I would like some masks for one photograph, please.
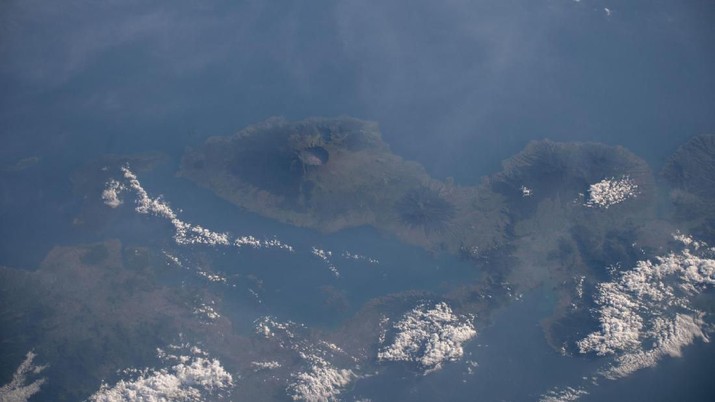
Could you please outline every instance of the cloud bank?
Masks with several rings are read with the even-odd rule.
[[[463,356],[463,343],[476,336],[477,332],[474,328],[471,317],[459,316],[455,315],[446,303],[442,302],[430,309],[423,305],[418,306],[403,316],[401,320],[394,325],[393,329],[396,333],[391,343],[378,351],[378,361],[396,361],[417,362],[426,374],[441,368],[444,362],[457,360]]]
[[[715,284],[715,249],[686,236],[675,236],[685,244],[683,251],[671,253],[654,261],[639,261],[632,270],[622,273],[611,282],[599,284],[595,300],[600,329],[577,342],[580,353],[594,353],[600,356],[615,355],[615,361],[602,374],[611,379],[623,377],[641,368],[653,366],[664,356],[680,356],[682,348],[692,343],[698,338],[707,342],[705,314],[693,307],[692,301],[694,297]]]
[[[177,363],[168,368],[141,370],[136,378],[125,380],[121,380],[112,386],[103,383],[98,391],[88,399],[93,402],[150,401],[203,401],[207,395],[216,398],[223,397],[222,391],[227,391],[234,387],[233,377],[222,366],[218,360],[207,358],[206,353],[197,348],[192,348],[190,355],[176,355],[166,354],[163,350],[159,350],[160,357],[167,361],[172,361]],[[134,372],[137,370],[128,370],[125,372]]]

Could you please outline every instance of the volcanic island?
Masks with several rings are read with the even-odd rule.
[[[313,118],[298,122],[290,122],[280,118],[273,118],[244,129],[230,137],[211,137],[198,149],[190,150],[183,158],[179,175],[211,190],[221,197],[245,209],[279,221],[328,233],[348,228],[368,225],[392,234],[403,241],[434,251],[456,252],[462,249],[492,250],[505,242],[508,218],[501,208],[505,205],[501,195],[475,187],[459,186],[450,181],[444,182],[431,178],[422,166],[393,154],[382,138],[377,124],[352,118]]]
[[[653,185],[650,170],[644,161],[623,148],[589,143],[562,144],[546,140],[532,143],[521,153],[506,161],[502,172],[483,179],[480,186],[464,186],[430,177],[421,165],[394,154],[383,140],[377,123],[346,117],[333,118],[312,118],[295,122],[279,118],[271,118],[226,137],[211,137],[202,145],[186,152],[178,175],[212,191],[235,205],[278,221],[327,233],[360,226],[370,226],[395,236],[402,241],[436,252],[443,251],[475,258],[509,245],[521,229],[518,223],[540,214],[556,214],[569,218],[597,213],[582,206],[589,185],[609,177],[626,177],[638,185],[641,200],[647,199]],[[642,205],[610,209],[611,221],[622,219],[622,213],[632,213],[642,210]],[[543,200],[551,200],[549,211],[544,211]]]

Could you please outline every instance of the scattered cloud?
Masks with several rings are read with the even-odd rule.
[[[639,194],[638,190],[638,186],[627,174],[619,179],[613,178],[603,180],[590,186],[588,191],[589,197],[584,205],[588,207],[608,209],[610,206],[618,204],[635,197]]]
[[[338,256],[331,251],[323,249],[313,246],[311,249],[311,253],[315,256],[321,259],[325,263],[336,278],[340,278],[340,273],[337,267],[333,262],[334,255],[336,257]],[[355,253],[355,254],[345,250],[340,256],[345,260],[362,261],[372,264],[379,264],[379,260],[374,258]]]
[[[26,402],[31,397],[40,391],[41,386],[45,383],[45,378],[38,378],[28,384],[30,379],[38,376],[47,366],[43,365],[39,366],[33,364],[33,361],[36,356],[35,352],[29,351],[26,355],[25,359],[16,370],[10,383],[0,387],[0,401],[7,402]]]
[[[216,311],[214,307],[215,303],[212,301],[208,303],[210,304],[202,303],[198,306],[194,308],[194,314],[204,319],[210,321],[208,322],[215,321],[222,316]]]
[[[469,360],[465,362],[466,364],[467,374],[469,375],[473,375],[476,371],[476,370],[479,366],[478,362],[471,360]]]
[[[233,288],[237,287],[235,281],[229,282],[229,278],[222,273],[212,272],[202,269],[201,264],[193,263],[186,263],[176,256],[164,250],[161,251],[168,260],[167,264],[175,266],[186,270],[192,272],[196,275],[212,283],[225,285]]]
[[[253,369],[257,371],[264,370],[270,370],[282,367],[282,366],[279,362],[275,361],[255,361],[250,364],[255,368]]]
[[[210,282],[217,283],[228,284],[228,278],[223,275],[215,273],[211,273],[203,270],[198,269],[195,271],[197,275],[203,277]],[[232,286],[235,287],[235,285]]]
[[[392,326],[396,333],[391,343],[379,350],[377,357],[379,361],[397,361],[416,362],[425,370],[425,374],[440,369],[444,362],[457,360],[463,356],[463,343],[476,336],[477,332],[474,328],[471,317],[455,315],[446,303],[442,302],[430,309],[423,305],[418,306],[403,316],[401,320]]]
[[[579,299],[582,299],[584,295],[584,283],[586,276],[582,275],[577,278],[576,289],[576,293]]]
[[[348,251],[345,251],[340,255],[345,259],[363,261],[365,261],[371,264],[379,264],[379,260],[374,258],[369,257],[364,255],[356,254],[354,254]]]
[[[295,400],[320,401],[335,400],[345,387],[361,377],[351,368],[338,367],[337,361],[357,362],[355,358],[333,343],[311,337],[308,329],[305,325],[289,321],[281,322],[272,317],[267,316],[256,321],[255,331],[265,339],[275,343],[282,349],[294,352],[294,359],[286,364],[298,364],[299,368],[290,375],[291,380],[286,389],[288,396]],[[257,363],[252,364],[261,368],[275,368],[285,366],[281,362],[273,361],[265,364]]]
[[[575,401],[579,399],[583,396],[588,394],[588,392],[580,388],[567,387],[563,388],[555,388],[542,395],[539,400],[541,402],[564,402]]]
[[[168,368],[139,370],[129,369],[124,373],[135,374],[135,378],[119,381],[112,386],[103,383],[98,391],[88,399],[93,402],[111,402],[145,400],[150,401],[202,401],[208,394],[214,398],[222,398],[225,392],[234,387],[233,377],[222,366],[218,360],[206,357],[207,354],[197,347],[192,347],[188,355],[171,355],[160,349],[157,352],[164,362],[175,363]]]
[[[280,322],[274,317],[266,316],[256,321],[255,332],[262,335],[266,338],[272,338],[276,336],[285,337],[289,339],[295,338],[294,330],[299,329],[304,329],[305,325],[296,323],[291,321]]]
[[[294,382],[288,386],[288,392],[293,400],[320,401],[334,400],[342,391],[345,387],[358,377],[352,370],[346,369],[338,369],[325,360],[317,356],[313,355],[309,359],[312,363],[309,369],[293,375]]]
[[[603,283],[598,286],[596,298],[598,320],[601,328],[576,343],[581,353],[594,353],[601,356],[614,355],[616,360],[601,374],[612,379],[623,377],[641,368],[653,366],[664,356],[680,356],[682,348],[692,343],[697,339],[708,341],[705,331],[704,313],[694,308],[691,302],[694,297],[715,284],[715,249],[679,234],[676,238],[682,240],[685,246],[682,251],[671,253],[654,261],[639,261],[634,269],[622,273],[611,282]]]
[[[319,258],[324,261],[327,265],[329,269],[334,275],[337,279],[340,277],[340,273],[335,265],[331,261],[333,253],[329,250],[325,250],[314,247],[313,246],[311,251],[313,255]]]

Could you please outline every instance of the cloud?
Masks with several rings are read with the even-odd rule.
[[[336,278],[340,278],[340,272],[337,267],[333,262],[334,253],[332,251],[323,249],[314,246],[310,249],[312,254],[323,261]],[[346,260],[363,261],[372,264],[379,264],[379,260],[377,259],[359,254],[354,254],[348,251],[345,251],[339,256]]]
[[[352,382],[357,376],[352,370],[346,369],[338,369],[323,359],[317,356],[311,356],[312,364],[309,370],[300,372],[292,376],[295,381],[288,386],[288,392],[293,400],[320,401],[332,400],[342,392],[343,388]]]
[[[124,202],[119,198],[119,194],[125,189],[124,185],[119,182],[115,180],[110,180],[106,185],[106,186],[102,193],[102,198],[105,204],[112,208],[115,208],[121,205]]]
[[[359,254],[352,254],[352,253],[348,251],[344,251],[341,255],[344,259],[365,261],[369,263],[370,264],[378,264],[380,263],[378,259]]]
[[[311,251],[313,255],[319,258],[325,262],[330,270],[336,278],[340,278],[340,273],[335,265],[331,261],[332,255],[333,255],[331,251],[327,250],[320,249],[313,246]]]
[[[638,193],[638,186],[627,174],[619,179],[613,178],[603,180],[590,186],[588,191],[589,197],[587,201],[584,205],[593,208],[600,208],[607,209],[611,206],[621,203],[629,199],[637,197]]]
[[[533,189],[527,187],[523,185],[522,185],[520,189],[522,194],[522,197],[529,197],[533,195]]]
[[[282,367],[282,366],[279,362],[275,361],[255,361],[250,364],[255,368],[253,369],[257,371],[266,370],[271,370],[276,369]]]
[[[285,250],[289,252],[295,252],[293,247],[275,238],[262,240],[250,235],[234,237],[226,232],[216,232],[197,224],[193,224],[180,219],[177,213],[162,196],[152,198],[142,185],[137,176],[127,165],[121,168],[123,181],[111,179],[107,182],[101,196],[105,204],[112,208],[116,208],[123,204],[119,194],[125,191],[133,191],[135,195],[135,211],[141,214],[153,215],[169,221],[175,229],[174,239],[178,245],[206,245],[231,247],[272,248]],[[335,256],[332,251],[326,250],[316,247],[311,247],[311,254],[321,259],[336,278],[340,278],[340,272],[332,260]],[[346,251],[339,256],[347,260],[356,260],[363,261],[373,264],[379,264],[379,260]],[[227,283],[226,278],[219,275],[198,271],[196,272],[211,281]],[[178,266],[183,267],[181,261],[176,257],[164,252],[169,259]]]
[[[219,272],[214,272],[207,269],[202,269],[202,264],[194,263],[190,261],[185,263],[181,258],[166,251],[167,250],[162,250],[162,252],[167,259],[167,264],[189,271],[211,283],[220,284],[235,288],[238,283],[234,280],[230,280],[230,278],[224,274]]]
[[[291,339],[295,338],[294,332],[297,330],[305,329],[305,325],[292,322],[292,321],[281,322],[270,316],[265,316],[255,322],[255,332],[262,335],[266,338],[272,338],[277,336]]]
[[[179,219],[176,214],[166,202],[160,197],[152,199],[143,187],[134,173],[130,171],[128,167],[122,167],[123,176],[128,182],[128,186],[136,192],[137,196],[135,210],[142,214],[152,214],[169,220],[175,228],[175,239],[178,244],[198,244],[221,245],[225,246],[230,244],[227,233],[220,233],[211,231],[199,225],[192,225]]]
[[[472,338],[477,334],[469,317],[455,315],[447,304],[443,302],[438,304],[433,308],[429,309],[424,305],[420,305],[404,315],[402,319],[392,326],[396,334],[390,344],[378,351],[378,361],[397,361],[416,362],[425,370],[425,374],[440,369],[444,362],[456,360],[463,356],[462,344]]]
[[[569,387],[561,388],[555,388],[542,395],[539,400],[541,402],[564,402],[575,401],[581,398],[581,396],[588,395],[588,392],[582,389],[578,388]]]
[[[213,305],[216,304],[212,301],[208,304],[202,303],[198,306],[194,308],[194,314],[208,321],[214,321],[221,317],[220,313],[217,312]]]
[[[36,379],[27,385],[27,383],[30,377],[35,377],[44,370],[48,366],[39,366],[32,364],[36,354],[31,351],[26,354],[25,359],[16,370],[10,383],[0,387],[0,401],[7,402],[26,402],[31,397],[40,391],[40,387],[44,384],[45,378]]]
[[[686,245],[681,252],[673,252],[654,261],[639,261],[634,269],[622,273],[612,281],[599,284],[595,301],[598,306],[597,314],[601,329],[576,342],[581,353],[594,353],[600,356],[613,355],[616,360],[602,373],[605,377],[613,379],[626,376],[639,369],[656,365],[663,356],[680,356],[682,348],[692,343],[697,339],[708,340],[705,330],[705,314],[692,306],[692,298],[715,284],[715,249],[684,236],[675,236]]]
[[[121,183],[113,179],[108,181],[102,194],[106,204],[113,208],[121,204],[117,194],[120,190],[125,188],[133,190],[136,195],[136,205],[135,209],[138,213],[155,215],[171,222],[175,229],[174,240],[181,245],[190,245],[199,244],[219,246],[232,246],[240,248],[246,246],[257,248],[277,248],[292,252],[293,247],[284,243],[277,239],[260,240],[252,236],[243,236],[232,239],[228,233],[215,232],[198,225],[189,223],[179,219],[176,213],[162,197],[151,198],[143,187],[135,174],[127,166],[123,166],[121,170],[126,183]]]
[[[222,397],[221,391],[227,391],[234,387],[233,377],[222,366],[218,360],[205,357],[206,353],[199,349],[194,347],[189,355],[176,355],[166,354],[163,350],[159,350],[159,356],[166,361],[173,361],[177,363],[167,368],[138,370],[124,370],[128,373],[140,373],[134,379],[120,380],[113,386],[103,383],[98,391],[88,399],[93,402],[112,402],[144,400],[149,401],[203,401],[206,394],[218,398]]]
[[[335,361],[339,360],[353,362],[357,362],[356,358],[350,355],[337,345],[323,340],[311,338],[311,333],[305,325],[289,321],[281,322],[272,317],[267,316],[255,321],[255,332],[283,349],[294,353],[294,360],[290,361],[285,364],[275,361],[264,364],[253,364],[259,368],[275,368],[299,362],[300,368],[290,375],[291,381],[285,390],[293,400],[320,401],[335,400],[348,384],[362,377],[351,368],[345,368],[337,367]]]

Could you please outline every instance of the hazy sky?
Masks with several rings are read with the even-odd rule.
[[[349,115],[378,121],[394,151],[424,164],[434,174],[469,182],[498,167],[498,161],[520,150],[529,139],[591,140],[622,144],[655,162],[688,136],[714,131],[715,5],[706,1],[501,0],[497,1],[310,1],[273,2],[251,1],[206,4],[198,1],[155,2],[109,1],[7,1],[0,5],[0,128],[8,146],[0,155],[2,159],[43,152],[37,144],[46,144],[49,153],[67,147],[79,152],[126,152],[144,148],[179,151],[209,135],[224,135],[275,114],[294,119],[317,115]]]

